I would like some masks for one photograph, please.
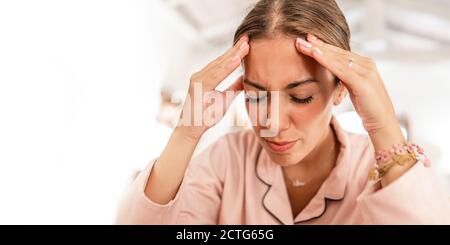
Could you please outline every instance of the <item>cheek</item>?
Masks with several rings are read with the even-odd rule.
[[[323,120],[323,117],[329,113],[328,107],[328,103],[326,103],[322,100],[316,100],[310,104],[303,107],[301,106],[293,110],[295,112],[291,116],[293,122],[297,128],[306,128],[313,127]]]

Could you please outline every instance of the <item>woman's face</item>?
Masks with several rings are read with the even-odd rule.
[[[248,112],[250,107],[267,102],[268,109],[266,116],[270,120],[270,124],[258,123],[252,127],[273,161],[283,166],[287,166],[297,164],[303,159],[323,141],[329,131],[332,108],[333,104],[338,100],[338,94],[332,74],[312,59],[299,53],[295,46],[295,39],[285,36],[279,36],[272,39],[251,40],[250,45],[250,53],[245,59],[245,77],[244,88],[246,95],[246,105]],[[278,121],[273,118],[276,114],[271,108],[276,101],[271,94],[271,91],[279,91],[279,106],[274,107],[278,110]],[[249,113],[252,122],[258,122],[264,113],[253,114]],[[263,132],[270,132],[271,136],[264,136]],[[265,97],[261,91],[269,91]]]

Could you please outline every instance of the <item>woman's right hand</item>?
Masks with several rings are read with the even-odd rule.
[[[215,125],[222,119],[231,103],[242,88],[243,76],[241,76],[230,86],[223,92],[216,91],[215,88],[241,65],[241,61],[249,52],[248,37],[243,35],[235,45],[222,55],[191,76],[188,92],[178,124],[177,129],[181,129],[190,137],[197,139],[201,137],[206,130]],[[233,93],[226,93],[228,91]]]
[[[164,150],[153,166],[144,192],[146,196],[155,202],[161,204],[165,204],[174,198],[183,179],[185,172],[200,138],[206,130],[216,124],[224,115],[228,106],[234,98],[238,91],[242,90],[242,76],[224,92],[215,91],[216,87],[235,70],[239,67],[241,61],[249,52],[248,36],[244,36],[230,49],[224,54],[209,64],[191,77],[187,100],[184,105],[177,128],[173,132]],[[200,111],[202,115],[207,114],[209,109],[208,96],[220,96],[224,104],[221,115],[215,115],[214,120],[200,120],[195,123],[195,112]],[[234,95],[231,99],[227,95],[226,91],[232,91]],[[198,88],[201,88],[202,93],[198,93]],[[199,101],[198,106],[194,101]]]

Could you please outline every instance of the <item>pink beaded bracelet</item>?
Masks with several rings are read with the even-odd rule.
[[[430,167],[429,159],[425,156],[423,148],[417,145],[410,143],[405,144],[407,145],[398,144],[394,145],[391,150],[381,150],[377,151],[375,158],[377,162],[373,171],[370,173],[369,178],[373,180],[378,179],[384,176],[388,171],[392,167],[396,164],[403,165],[410,160],[423,160],[425,167]]]

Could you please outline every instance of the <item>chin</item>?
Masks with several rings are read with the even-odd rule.
[[[298,164],[305,156],[305,152],[304,144],[303,140],[299,140],[289,147],[274,146],[265,139],[260,137],[259,142],[267,153],[272,161],[277,164],[281,166],[292,166]]]
[[[272,161],[277,164],[284,167],[288,166],[292,166],[297,164],[303,159],[297,157],[288,155],[286,156],[279,156],[272,154],[274,153],[269,153],[269,155]]]

